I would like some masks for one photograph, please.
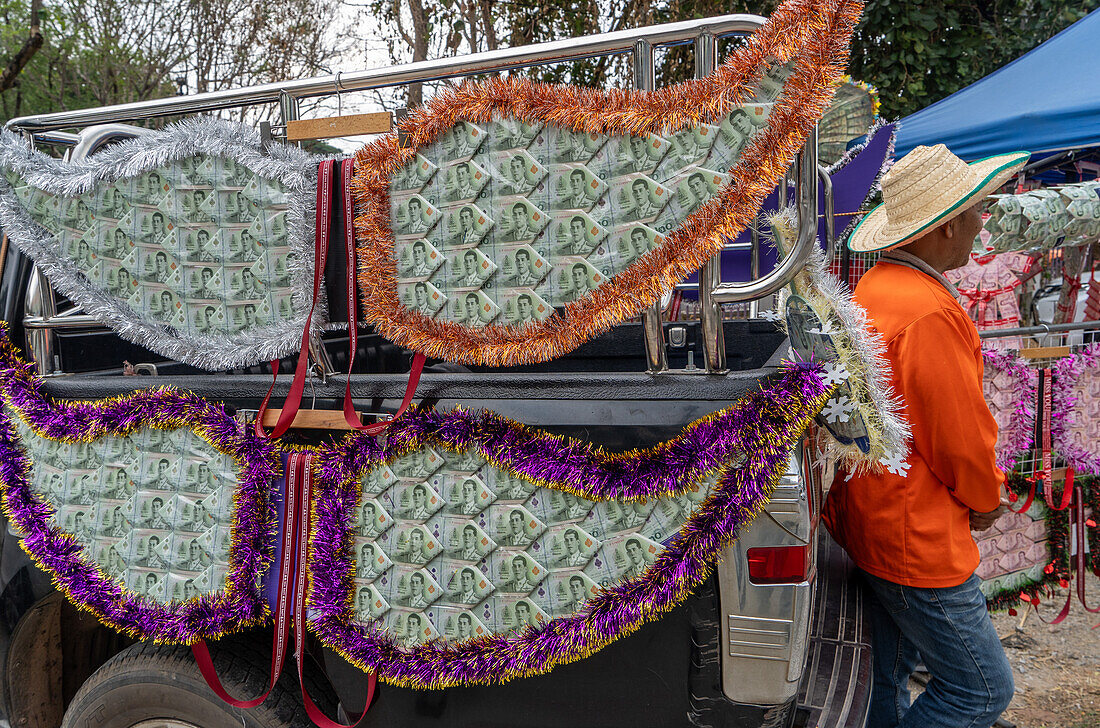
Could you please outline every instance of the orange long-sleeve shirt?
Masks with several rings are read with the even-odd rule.
[[[860,568],[888,581],[921,588],[956,586],[966,580],[979,565],[979,554],[969,528],[969,511],[992,512],[999,504],[1004,474],[995,464],[994,448],[998,429],[984,399],[982,389],[983,363],[977,329],[947,289],[932,277],[913,268],[883,261],[874,266],[860,281],[854,293],[855,300],[866,309],[873,326],[883,337],[892,370],[892,387],[902,399],[913,437],[906,475],[886,473],[851,477],[839,472],[826,501],[822,516],[829,530]]]

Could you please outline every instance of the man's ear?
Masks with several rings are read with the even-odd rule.
[[[941,225],[940,228],[943,237],[947,239],[951,239],[955,236],[956,229],[955,225],[957,218],[952,218]]]

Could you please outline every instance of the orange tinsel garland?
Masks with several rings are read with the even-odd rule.
[[[845,67],[849,41],[862,9],[862,0],[789,0],[710,76],[654,91],[598,90],[504,78],[463,84],[437,96],[412,114],[403,126],[412,143],[401,149],[392,133],[358,151],[353,185],[364,319],[391,341],[434,357],[460,363],[504,366],[545,361],[561,356],[615,324],[635,316],[721,249],[724,239],[736,237],[752,219],[765,196],[775,187],[818,118],[824,113]],[[403,305],[397,296],[395,246],[388,201],[388,182],[394,173],[459,120],[483,123],[496,116],[563,126],[581,133],[644,134],[716,122],[745,100],[766,65],[793,61],[797,64],[766,126],[745,149],[725,188],[667,236],[665,243],[584,298],[544,320],[519,327],[492,325],[477,329],[430,318]]]

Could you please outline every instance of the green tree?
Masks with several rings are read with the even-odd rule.
[[[869,0],[853,41],[850,75],[879,87],[884,117],[900,117],[927,106],[990,73],[1056,34],[1100,5],[1100,0],[948,0],[934,3],[923,0]],[[379,30],[395,63],[554,40],[586,34],[740,12],[770,14],[778,0],[452,0],[362,0],[368,13],[384,20]],[[622,58],[607,57],[579,63],[551,65],[527,72],[539,80],[596,86],[623,85],[629,77],[629,63]],[[680,46],[659,55],[658,78],[662,84],[692,77],[691,47]],[[412,104],[420,101],[419,89],[407,99]]]
[[[23,68],[12,87],[0,94],[0,114],[5,120],[22,115],[159,98],[181,92],[200,92],[322,73],[341,49],[328,33],[340,0],[282,0],[277,5],[249,0],[45,0],[39,17],[44,44]],[[0,45],[9,57],[25,42],[30,10],[29,0],[0,0],[0,16],[5,21],[0,32]]]

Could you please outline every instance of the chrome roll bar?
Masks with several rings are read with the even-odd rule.
[[[268,84],[87,109],[18,117],[5,125],[43,143],[68,137],[57,130],[190,114],[205,113],[260,104],[275,104],[283,123],[297,118],[301,99],[511,70],[615,54],[632,54],[634,88],[652,90],[655,86],[655,47],[694,43],[697,79],[710,74],[716,66],[718,40],[751,32],[763,25],[766,19],[749,13],[728,15],[612,32],[571,39],[392,66]],[[727,244],[725,250],[750,248],[753,280],[747,283],[721,282],[720,254],[716,254],[699,272],[700,315],[707,373],[726,372],[721,303],[754,301],[784,287],[806,262],[816,237],[818,167],[815,128],[798,156],[796,184],[799,232],[793,250],[769,273],[759,278],[758,236],[754,234],[752,246]],[[73,312],[57,315],[49,286],[37,273],[27,293],[27,329],[43,355],[34,355],[42,373],[53,372],[54,363],[50,344],[51,328],[92,325],[88,317]],[[655,304],[642,313],[647,367],[653,373],[669,371],[661,305]],[[79,158],[105,141],[89,129],[81,134],[71,158]]]

